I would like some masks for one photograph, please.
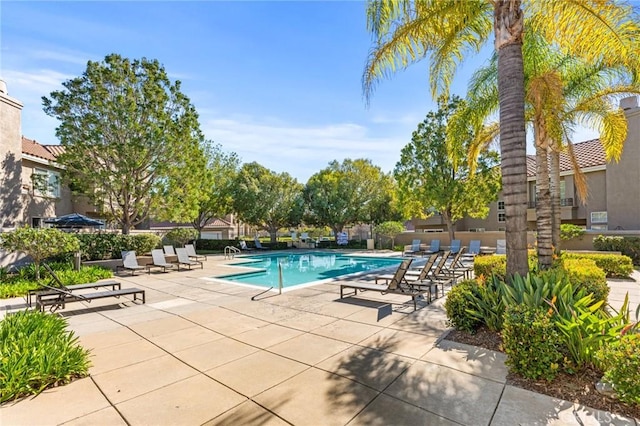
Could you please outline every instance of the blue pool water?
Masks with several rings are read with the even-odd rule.
[[[331,253],[314,252],[312,253],[290,254],[282,253],[247,257],[251,260],[236,265],[260,269],[254,272],[249,272],[220,276],[216,278],[239,283],[267,287],[278,287],[279,279],[279,263],[282,267],[283,287],[290,287],[350,274],[360,272],[396,266],[401,262],[402,258],[379,258],[344,255]]]

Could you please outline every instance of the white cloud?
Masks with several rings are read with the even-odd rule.
[[[226,151],[236,152],[245,163],[255,161],[276,172],[287,172],[304,183],[313,174],[326,167],[331,160],[341,161],[346,158],[367,158],[387,172],[391,170],[399,157],[399,152],[403,143],[396,139],[375,137],[370,136],[367,127],[351,123],[340,123],[317,126],[294,126],[279,122],[275,123],[268,120],[258,120],[254,117],[226,117],[203,120],[202,128],[206,136],[221,144]]]
[[[9,95],[27,103],[34,101],[34,99],[39,101],[41,96],[47,95],[51,92],[62,88],[62,82],[74,77],[73,76],[49,69],[42,69],[34,71],[25,71],[3,70],[3,79],[7,84]]]

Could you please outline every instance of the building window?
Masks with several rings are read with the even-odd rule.
[[[31,222],[31,227],[34,228],[38,228],[42,227],[42,219],[38,217],[32,217]]]
[[[32,181],[34,195],[45,197],[59,198],[60,194],[60,177],[58,173],[50,170],[35,168],[31,177]]]
[[[503,201],[498,201],[497,206],[498,204],[498,210],[500,211],[504,211],[505,209],[505,202]]]
[[[591,212],[591,223],[594,224],[605,224],[608,222],[607,213],[606,211],[603,211],[599,212]],[[592,225],[592,229],[594,229],[593,227]]]
[[[498,222],[502,223],[506,222],[506,214],[504,213],[498,213]]]

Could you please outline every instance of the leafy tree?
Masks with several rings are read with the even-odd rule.
[[[466,216],[477,217],[486,217],[489,211],[489,202],[496,200],[500,187],[500,176],[498,168],[498,156],[495,152],[485,151],[479,155],[475,171],[471,172],[466,158],[467,152],[474,139],[470,127],[464,132],[458,129],[458,139],[453,150],[447,143],[447,127],[449,119],[459,106],[465,104],[459,98],[455,97],[450,100],[441,98],[438,103],[439,109],[435,112],[429,112],[413,134],[411,143],[402,149],[400,161],[396,165],[394,172],[400,188],[401,198],[411,214],[424,218],[438,211],[446,223],[450,239],[454,239],[456,221]]]
[[[43,260],[50,257],[61,254],[78,251],[79,249],[79,241],[73,234],[69,234],[54,228],[33,228],[26,226],[10,232],[0,234],[0,246],[5,250],[12,252],[22,252],[30,256],[35,264],[36,280],[40,280],[40,265]]]
[[[400,222],[394,221],[387,221],[375,226],[374,231],[379,235],[387,238],[391,240],[391,247],[393,248],[395,245],[395,236],[401,233],[405,230],[404,224]]]
[[[303,213],[302,186],[298,181],[287,173],[278,174],[255,162],[251,162],[242,166],[233,184],[233,207],[240,219],[249,224],[268,231],[272,242],[276,242],[278,228],[295,226],[299,224]]]
[[[165,235],[165,239],[173,242],[177,243],[179,247],[183,247],[190,241],[195,239],[199,237],[198,233],[195,229],[187,228],[174,228]]]
[[[392,186],[390,177],[384,174],[379,167],[373,165],[370,160],[360,159],[353,160],[346,159],[341,163],[334,161],[330,162],[328,167],[310,177],[305,187],[304,194],[307,210],[305,217],[305,222],[310,224],[330,227],[336,235],[341,232],[346,225],[362,222],[383,221],[391,209],[387,206],[387,212],[384,211],[383,204],[391,200],[393,196],[391,190]]]
[[[501,163],[506,216],[507,256],[507,273],[525,275],[528,271],[526,230],[527,191],[524,72],[522,45],[525,27],[538,30],[549,43],[556,43],[568,54],[579,56],[588,61],[599,60],[606,64],[619,63],[622,56],[625,65],[638,70],[638,20],[632,15],[632,8],[619,2],[595,0],[570,1],[474,0],[370,0],[367,9],[368,28],[373,35],[375,41],[363,74],[363,89],[368,100],[377,81],[424,58],[431,58],[430,77],[432,95],[447,94],[458,64],[470,53],[479,52],[493,34],[498,60],[498,81]]]
[[[64,90],[52,92],[49,98],[43,97],[44,112],[61,121],[55,132],[65,150],[57,159],[66,168],[62,178],[76,191],[84,194],[108,216],[120,224],[124,234],[151,215],[166,220],[190,220],[196,216],[202,193],[199,183],[207,163],[199,143],[202,139],[195,108],[181,91],[181,82],[171,83],[164,69],[157,60],[131,60],[112,53],[102,62],[89,61],[82,76],[63,82]]]
[[[224,153],[221,146],[210,141],[205,141],[203,145],[205,156],[207,159],[207,169],[200,183],[202,191],[204,195],[200,200],[198,214],[192,222],[193,227],[197,230],[200,239],[202,230],[209,221],[217,217],[224,217],[233,210],[233,197],[232,199],[233,187],[238,171],[240,161],[235,153]]]

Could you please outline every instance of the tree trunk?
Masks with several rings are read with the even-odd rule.
[[[538,265],[540,270],[545,270],[550,268],[552,264],[552,229],[551,202],[549,186],[549,173],[547,145],[545,139],[545,135],[543,129],[538,129],[536,137],[536,199],[537,243]]]
[[[270,241],[271,244],[276,244],[277,242],[277,232],[278,228],[269,227]]]
[[[556,254],[560,254],[561,244],[560,232],[561,216],[560,183],[560,155],[558,150],[551,150],[551,166],[550,189],[552,220],[552,244]]]
[[[40,261],[34,259],[35,275],[36,282],[39,282],[40,280]]]
[[[131,226],[129,221],[128,220],[123,223],[122,224],[122,234],[125,235],[129,234]]]
[[[522,49],[523,19],[521,0],[497,0],[495,4],[494,25],[498,58],[498,87],[499,91],[501,166],[506,218],[507,268],[507,277],[517,274],[526,275],[528,271],[527,250],[527,226],[526,222],[527,200],[526,143],[524,104],[525,99],[524,88],[524,75]]]
[[[454,230],[455,224],[452,222],[450,214],[447,212],[445,212],[441,214],[443,218],[447,227],[449,238],[450,244],[455,238],[455,228]]]

